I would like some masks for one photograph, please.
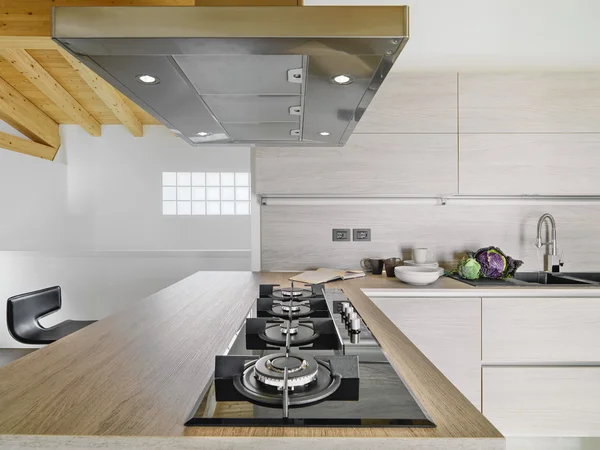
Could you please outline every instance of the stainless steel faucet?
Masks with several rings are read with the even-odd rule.
[[[555,220],[551,214],[545,212],[540,218],[538,222],[537,229],[537,238],[536,247],[540,248],[544,245],[549,246],[551,255],[556,256],[557,254],[556,224]],[[543,223],[547,219],[549,219],[551,224],[551,241],[546,243],[542,243],[541,235],[541,231]]]
[[[536,247],[540,248],[543,246],[548,246],[550,251],[547,260],[547,271],[559,272],[562,261],[557,256],[557,248],[556,225],[555,220],[551,214],[545,213],[539,219],[537,227],[537,234]],[[551,242],[542,243],[541,234],[542,225],[546,219],[549,219],[551,226]]]

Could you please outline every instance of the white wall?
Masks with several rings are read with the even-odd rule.
[[[13,295],[58,284],[63,289],[63,310],[47,319],[53,323],[65,319],[96,319],[104,317],[134,300],[145,297],[199,270],[250,270],[250,216],[162,216],[162,171],[235,172],[250,172],[250,150],[246,147],[193,148],[174,136],[163,126],[145,126],[143,138],[133,138],[123,126],[103,126],[101,138],[93,138],[76,125],[60,125],[62,144],[56,160],[52,162],[0,149],[0,304]],[[3,324],[0,328],[0,348],[23,346],[13,341]],[[16,131],[0,122],[0,130],[19,135]]]
[[[251,253],[242,251],[218,252],[82,252],[75,253],[13,252],[1,251],[0,256],[0,299],[3,309],[5,300],[14,295],[56,285],[61,285],[63,303],[60,311],[40,320],[44,326],[50,326],[67,319],[80,320],[91,320],[100,319],[125,307],[131,302],[148,296],[198,271],[205,270],[248,270]],[[4,324],[4,313],[2,313],[2,324],[0,328],[0,348],[31,347],[14,341]]]
[[[250,216],[162,216],[162,171],[227,171],[250,172],[250,152],[247,147],[195,148],[176,138],[163,126],[146,126],[144,138],[134,138],[123,126],[103,126],[103,135],[99,138],[92,137],[77,125],[62,125],[61,130],[62,145],[58,161],[50,162],[7,151],[0,151],[0,203],[3,207],[3,219],[0,225],[0,250],[7,250],[129,250],[167,250],[250,249]]]
[[[460,71],[475,69],[495,70],[526,69],[600,69],[600,27],[596,24],[600,13],[600,3],[596,0],[347,0],[305,0],[304,5],[410,5],[410,39],[393,69],[402,71],[446,69]]]

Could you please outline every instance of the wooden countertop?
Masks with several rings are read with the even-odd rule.
[[[373,286],[363,286],[367,295],[372,298],[381,297],[423,297],[427,298],[444,297],[484,297],[488,298],[497,297],[517,297],[521,298],[532,297],[541,297],[545,298],[560,297],[578,298],[583,297],[593,297],[600,298],[600,287],[595,285],[550,285],[544,286],[535,284],[531,285],[481,286],[475,287],[451,278],[441,277],[434,284],[423,286],[411,286],[394,278],[390,279],[384,276],[381,283],[377,283]]]
[[[499,438],[503,437],[362,292],[363,288],[390,288],[398,285],[397,280],[376,276],[327,284],[343,289],[379,341],[395,366],[436,423],[438,428],[269,428],[201,427],[185,429],[183,425],[213,373],[215,355],[223,352],[255,301],[260,283],[286,283],[290,273],[199,272],[115,314],[0,369],[0,434],[105,435],[134,436],[207,436],[406,437],[453,438]]]

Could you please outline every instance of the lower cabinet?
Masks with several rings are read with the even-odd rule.
[[[514,362],[523,363],[548,363],[558,362],[565,365],[583,363],[595,364],[600,362],[600,298],[482,298],[482,358],[484,363],[505,363],[509,365]]]
[[[481,304],[479,298],[382,298],[372,297],[371,299],[382,311],[419,349],[477,408],[481,410]]]
[[[483,367],[483,414],[506,436],[600,436],[600,367],[514,367]]]
[[[535,298],[482,298],[483,414],[506,436],[600,436],[600,325],[600,298],[551,298],[539,297]]]
[[[506,436],[600,436],[600,298],[387,298],[370,297],[382,311],[456,387]]]

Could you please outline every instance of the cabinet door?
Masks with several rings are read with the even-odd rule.
[[[477,408],[481,409],[481,306],[479,298],[372,298],[372,300],[413,343]]]
[[[461,133],[549,133],[600,132],[600,72],[532,72],[491,73],[459,73],[459,117]]]
[[[597,173],[600,166],[600,133],[569,133],[565,134],[460,134],[460,194],[487,195],[516,195],[527,194],[550,195],[600,195],[600,178]],[[491,182],[489,177],[500,174],[502,182]]]
[[[457,73],[421,73],[391,72],[386,78],[356,127],[354,134],[371,133],[457,133],[458,100],[457,95]]]
[[[396,194],[433,195],[457,193],[457,138],[455,134],[354,134],[343,148],[321,147],[287,148],[255,148],[255,189],[258,194],[314,194],[375,195]]]
[[[600,436],[600,367],[484,367],[483,372],[483,414],[506,436]]]
[[[484,363],[547,363],[600,362],[600,299],[596,298],[483,298],[482,303],[482,358]]]

